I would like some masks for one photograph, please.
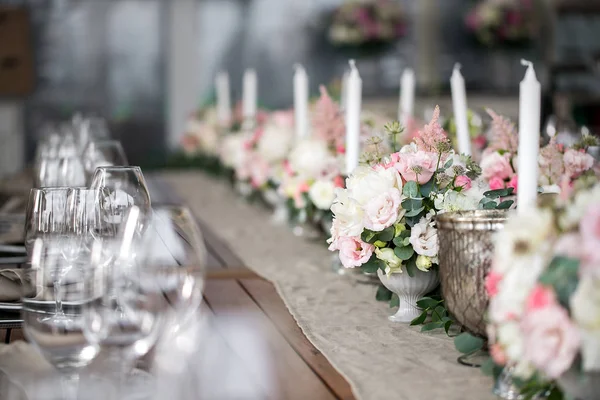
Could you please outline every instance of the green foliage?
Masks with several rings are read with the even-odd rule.
[[[502,189],[492,190],[484,192],[484,197],[480,200],[479,207],[483,209],[493,210],[494,209],[504,210],[508,209],[513,205],[514,201],[512,200],[505,200],[501,201],[502,198],[509,196],[514,192],[514,188],[506,188]]]
[[[399,307],[399,299],[398,295],[394,294],[393,294],[391,299],[390,302],[390,308]]]
[[[384,285],[380,283],[377,290],[376,295],[376,300],[379,301],[383,301],[388,302],[391,300],[392,296],[393,293],[387,289]]]
[[[404,247],[396,247],[394,250],[395,255],[400,259],[404,261],[408,260],[412,257],[414,253],[414,249],[410,246],[406,246]]]
[[[428,197],[432,191],[434,187],[435,179],[432,178],[426,183],[420,186],[420,192],[423,197]]]
[[[460,353],[465,354],[470,354],[482,349],[484,345],[484,340],[471,334],[467,332],[464,332],[455,337],[454,341],[455,347]]]
[[[403,193],[406,197],[411,198],[417,198],[419,195],[419,190],[418,185],[416,181],[408,181],[403,187]]]
[[[500,189],[492,190],[484,192],[484,196],[490,199],[492,199],[509,196],[513,194],[514,190],[513,188],[503,188],[505,189]]]
[[[414,257],[410,259],[405,266],[405,268],[407,273],[410,277],[414,277],[415,276],[416,266],[416,257]]]
[[[395,230],[394,226],[390,226],[382,231],[378,234],[377,235],[377,239],[384,242],[390,242],[393,238],[394,240]]]
[[[552,287],[556,293],[560,304],[567,308],[569,307],[569,300],[575,291],[578,284],[579,260],[561,256],[557,256],[552,261],[546,270],[541,276],[539,280],[542,284],[547,285]]]
[[[422,325],[421,332],[430,331],[436,329],[443,329],[448,334],[451,327],[454,323],[454,321],[449,315],[444,305],[444,301],[437,296],[435,297],[425,297],[417,301],[417,306],[423,310],[419,316],[411,321],[410,325],[413,326],[418,325]]]
[[[374,253],[369,260],[364,264],[360,267],[363,272],[368,273],[376,273],[378,269],[385,271],[386,264],[383,261],[378,259]]]

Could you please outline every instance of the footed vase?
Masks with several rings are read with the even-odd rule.
[[[391,274],[389,277],[381,270],[377,271],[378,276],[384,286],[399,297],[399,308],[396,314],[389,317],[389,321],[400,322],[409,322],[420,315],[422,311],[415,303],[426,294],[430,292],[438,286],[439,282],[438,270],[431,270],[426,272],[416,269],[413,277],[410,277],[407,272]]]

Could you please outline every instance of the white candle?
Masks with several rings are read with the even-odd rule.
[[[340,95],[340,110],[345,111],[347,103],[347,94],[349,71],[345,71],[342,77]]]
[[[309,81],[305,69],[300,65],[295,66],[295,72],[293,81],[294,91],[294,103],[295,117],[296,135],[298,139],[304,138],[308,135],[309,125],[308,111],[309,91]]]
[[[254,120],[256,116],[257,108],[257,80],[256,71],[252,69],[247,69],[244,74],[243,79],[243,95],[242,110],[243,116],[245,120]]]
[[[347,84],[347,95],[346,116],[345,120],[346,124],[346,172],[349,176],[358,165],[359,157],[360,120],[362,95],[362,81],[354,60],[350,60],[350,71]]]
[[[230,123],[231,117],[231,111],[230,90],[229,77],[227,72],[219,72],[217,75],[215,84],[216,86],[217,108],[217,115],[220,126],[225,126]]]
[[[406,68],[403,72],[401,77],[400,98],[398,117],[399,121],[401,121],[403,125],[406,125],[408,119],[412,117],[414,113],[415,90],[416,84],[414,71],[410,68]]]
[[[462,154],[471,155],[471,144],[468,124],[467,103],[465,83],[464,79],[460,71],[461,67],[459,63],[455,64],[451,78],[451,88],[453,105],[454,117],[457,132],[458,146],[459,153]]]
[[[537,197],[538,179],[538,163],[540,128],[541,106],[541,86],[536,77],[535,71],[532,63],[522,59],[522,64],[527,66],[527,70],[524,78],[520,84],[519,125],[518,168],[518,179],[517,206],[520,213],[526,212],[530,208],[535,207]]]

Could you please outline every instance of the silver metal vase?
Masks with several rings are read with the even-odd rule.
[[[493,237],[496,232],[502,229],[507,218],[507,211],[501,210],[472,210],[443,213],[436,217],[439,243],[439,271],[443,298],[449,312],[470,332],[481,337],[486,337],[486,326],[484,317],[489,301],[485,287],[485,278],[491,267],[494,251]]]

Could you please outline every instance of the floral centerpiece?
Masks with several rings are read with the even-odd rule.
[[[482,175],[493,190],[508,188],[512,188],[516,194],[518,187],[517,160],[518,144],[518,133],[514,124],[508,119],[488,109],[488,113],[492,118],[490,143],[483,153],[481,161]],[[561,186],[568,186],[583,173],[593,168],[594,160],[592,156],[586,153],[586,148],[593,145],[597,142],[594,136],[585,136],[582,141],[571,148],[567,148],[552,141],[540,150],[539,163],[540,170],[539,183],[544,192],[558,192]]]
[[[331,43],[336,46],[362,46],[372,44],[390,43],[404,35],[406,31],[406,24],[404,20],[404,14],[400,2],[392,0],[350,0],[345,2],[338,8],[333,13],[328,31],[328,37]]]
[[[479,160],[483,151],[487,145],[487,139],[484,131],[483,120],[479,114],[470,109],[467,110],[468,126],[471,142],[473,157],[475,160]],[[454,148],[457,148],[458,144],[457,139],[457,127],[454,118],[448,118],[443,125],[445,131],[449,134]]]
[[[485,282],[490,297],[489,324],[490,352],[496,364],[510,366],[516,383],[524,387],[544,388],[544,382],[555,380],[575,398],[584,400],[597,398],[600,371],[600,261],[598,249],[600,242],[600,186],[592,175],[588,173],[576,183],[571,193],[563,193],[537,208],[511,218],[497,238],[495,257],[492,269]],[[596,387],[585,389],[585,384],[592,384],[595,379]],[[573,394],[573,389],[584,390]]]
[[[473,35],[479,43],[489,47],[506,44],[512,45],[519,44],[532,40],[536,32],[535,13],[534,4],[533,0],[484,0],[477,3],[468,13],[465,19],[465,23],[467,28]]]
[[[485,186],[475,182],[480,172],[478,167],[470,158],[457,155],[451,150],[451,144],[439,122],[439,108],[436,107],[431,122],[424,127],[414,141],[397,152],[376,161],[370,165],[359,166],[346,180],[346,189],[338,189],[331,209],[334,215],[329,250],[338,252],[342,265],[347,268],[361,267],[365,272],[377,272],[388,289],[397,292],[401,300],[399,313],[393,318],[402,321],[409,321],[421,314],[415,304],[418,297],[437,285],[438,244],[437,233],[433,216],[442,211],[467,208],[477,208],[485,190]],[[422,293],[415,293],[407,289],[403,291],[388,282],[391,278],[403,276],[428,282],[420,289]],[[402,130],[396,121],[385,128],[392,135],[397,135]]]

